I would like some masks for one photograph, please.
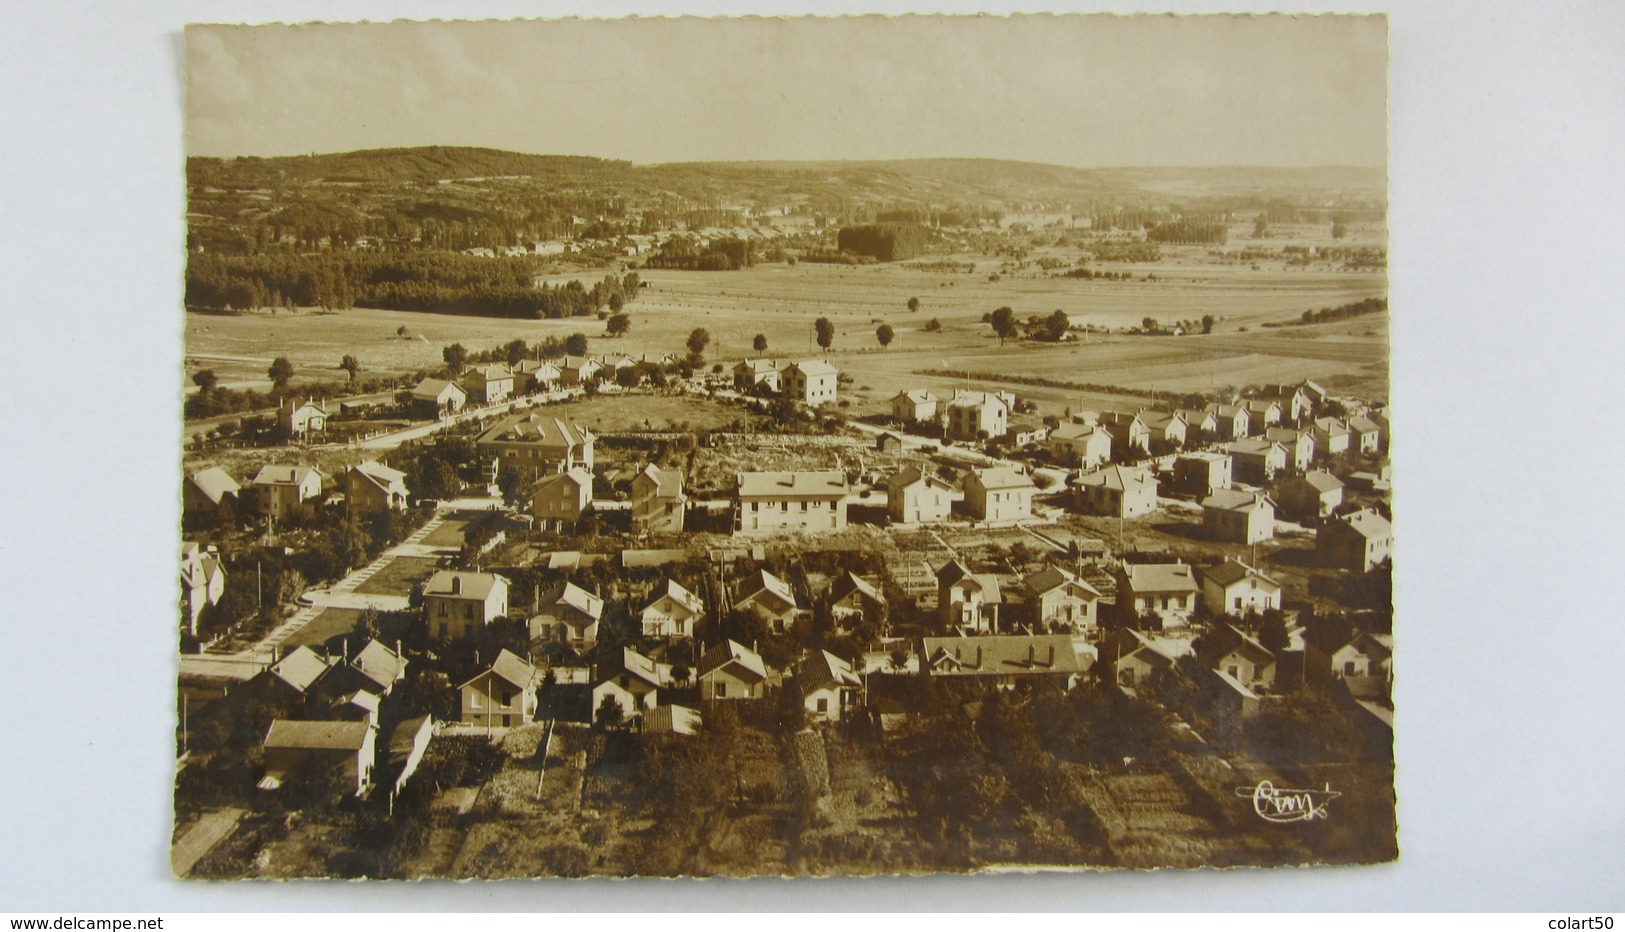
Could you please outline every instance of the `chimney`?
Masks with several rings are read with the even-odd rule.
[[[1049,665],[1053,668],[1055,661],[1055,646],[1051,643],[1049,650]]]
[[[1029,642],[1028,649],[1028,666],[1030,667],[1033,665],[1036,658],[1035,653],[1035,645]]]
[[[978,644],[975,667],[978,671],[982,666],[982,657],[983,651],[982,647]]]

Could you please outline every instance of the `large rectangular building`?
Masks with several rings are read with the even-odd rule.
[[[734,530],[738,533],[769,533],[777,531],[823,531],[838,530],[846,527],[846,498],[849,490],[844,474],[838,471],[810,472],[755,472],[738,474],[734,505]]]

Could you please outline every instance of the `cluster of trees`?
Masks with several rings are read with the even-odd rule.
[[[929,228],[913,223],[880,223],[869,225],[844,227],[838,231],[837,244],[840,252],[872,257],[881,263],[910,259],[924,252],[930,240]]]
[[[1159,261],[1162,256],[1160,248],[1154,243],[1134,241],[1104,241],[1091,244],[1089,250],[1095,261],[1111,261],[1135,263]]]
[[[1015,338],[1024,331],[1027,338],[1058,342],[1065,338],[1071,327],[1070,318],[1064,311],[1058,309],[1048,316],[1030,315],[1024,322],[1018,319],[1012,308],[1006,306],[997,309],[983,318],[991,325],[1002,347],[1005,340]]]
[[[1202,223],[1184,219],[1160,224],[1150,228],[1146,235],[1149,242],[1176,244],[1225,244],[1228,240],[1228,225],[1221,223]]]
[[[1389,306],[1385,297],[1373,297],[1333,308],[1323,308],[1319,310],[1305,310],[1300,317],[1299,323],[1307,324],[1337,321],[1370,314],[1386,312]]]
[[[187,266],[186,301],[190,307],[242,310],[263,307],[318,306],[327,309],[343,309],[359,305],[388,309],[506,317],[556,319],[594,314],[607,305],[616,310],[635,297],[640,283],[635,272],[622,277],[609,276],[589,289],[577,280],[559,286],[534,286],[540,260],[528,257],[479,257],[457,253],[424,251],[404,254],[341,253],[268,255],[241,257],[194,255]]]
[[[1062,277],[1087,280],[1118,281],[1127,281],[1132,279],[1132,273],[1125,271],[1118,272],[1114,271],[1099,270],[1093,271],[1087,268],[1072,268],[1064,273]]]
[[[714,239],[704,243],[694,237],[678,235],[669,238],[662,246],[659,252],[646,258],[643,265],[650,268],[678,269],[696,271],[729,271],[752,267],[757,261],[755,245],[752,241],[731,237]]]

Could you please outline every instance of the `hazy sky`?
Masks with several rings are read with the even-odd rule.
[[[189,152],[198,155],[279,155],[432,144],[482,146],[533,153],[589,155],[648,161],[990,157],[1084,166],[1230,164],[1383,166],[1386,161],[1386,22],[1381,17],[1022,17],[657,19],[190,27],[186,33]]]

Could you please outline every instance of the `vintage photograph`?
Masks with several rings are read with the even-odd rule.
[[[185,266],[180,558],[172,872],[190,879],[808,876],[1361,864],[1397,859],[1393,745],[1392,487],[1389,401],[1387,23],[1384,17],[1022,15],[190,25],[186,30]]]

